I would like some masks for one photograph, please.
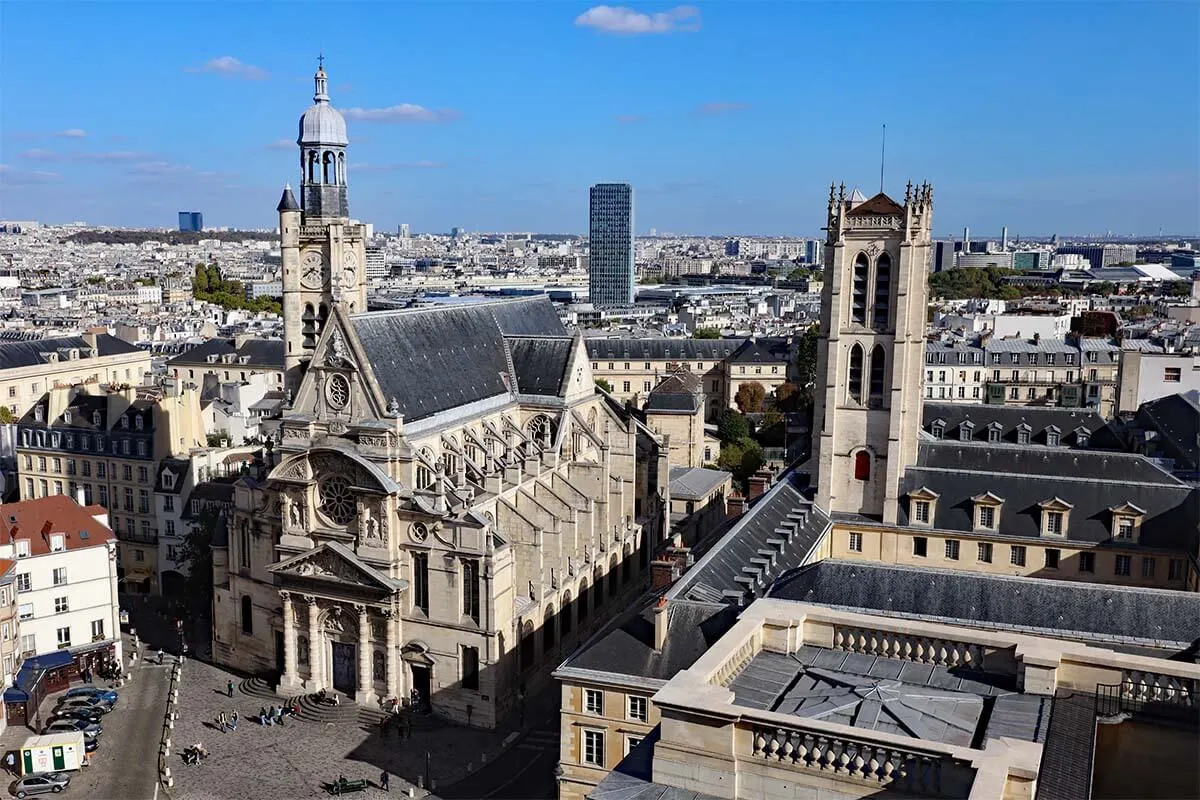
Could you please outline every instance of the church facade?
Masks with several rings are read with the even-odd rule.
[[[539,681],[571,645],[640,584],[666,513],[665,451],[624,410],[596,390],[583,340],[565,331],[548,299],[534,298],[399,311],[366,312],[362,227],[348,219],[345,122],[329,102],[324,69],[317,71],[315,103],[300,120],[301,201],[286,188],[278,207],[283,248],[286,381],[290,396],[280,424],[279,460],[265,481],[239,481],[227,539],[214,551],[214,659],[247,672],[277,675],[282,695],[334,690],[366,706],[415,694],[437,713],[465,724],[490,728],[515,708],[523,689]]]

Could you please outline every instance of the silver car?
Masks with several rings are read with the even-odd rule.
[[[64,772],[55,772],[53,773],[44,773],[27,776],[14,782],[11,789],[17,798],[23,798],[31,794],[39,794],[48,792],[57,793],[61,792],[70,785],[70,776]]]
[[[94,737],[98,735],[103,731],[102,726],[98,723],[92,723],[85,720],[63,719],[57,719],[50,722],[43,731],[43,735],[64,732],[80,732],[84,733],[86,737]]]
[[[93,710],[101,714],[105,714],[113,711],[113,705],[109,702],[92,697],[74,696],[76,697],[65,698],[60,701],[55,710],[56,713],[68,710],[77,709]]]

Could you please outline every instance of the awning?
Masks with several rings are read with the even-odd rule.
[[[4,703],[20,703],[27,702],[30,700],[28,693],[16,686],[12,686],[5,689],[3,696]]]

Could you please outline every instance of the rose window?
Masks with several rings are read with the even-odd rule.
[[[347,380],[343,375],[335,374],[330,379],[327,390],[327,397],[330,404],[334,409],[339,410],[344,409],[348,404],[350,397],[350,388]]]
[[[333,475],[324,480],[320,486],[321,509],[326,516],[336,524],[341,525],[347,525],[354,517],[356,510],[356,501],[351,490],[349,481],[341,475]]]

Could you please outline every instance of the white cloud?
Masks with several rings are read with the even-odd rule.
[[[635,11],[627,7],[600,5],[589,9],[575,19],[575,25],[583,27],[590,27],[604,33],[625,35],[658,34],[677,32],[693,32],[701,29],[700,11],[696,6],[681,5],[664,12],[646,13]]]
[[[342,112],[345,118],[367,122],[394,123],[443,123],[458,120],[462,116],[459,111],[451,109],[430,109],[417,104],[403,103],[388,107],[371,109],[357,108],[346,109]]]
[[[61,138],[84,138],[88,135],[85,130],[77,128],[71,128],[61,131],[55,135]]]
[[[707,115],[718,115],[732,113],[748,109],[750,107],[748,103],[734,102],[710,102],[699,106],[696,110],[697,113]]]
[[[41,149],[32,149],[22,153],[21,158],[32,161],[60,163],[64,162],[85,163],[103,163],[141,161],[155,158],[154,154],[132,151],[71,152],[66,153]]]
[[[413,169],[442,169],[447,167],[447,163],[428,160],[419,160],[419,161],[388,164],[351,164],[349,169],[353,172],[388,172]]]
[[[17,169],[5,164],[0,164],[0,184],[7,185],[24,185],[53,183],[61,180],[61,175],[53,172]]]
[[[232,78],[248,80],[261,80],[267,78],[267,72],[259,67],[247,64],[232,56],[221,56],[209,60],[202,65],[185,67],[185,71],[195,73],[210,73]]]

